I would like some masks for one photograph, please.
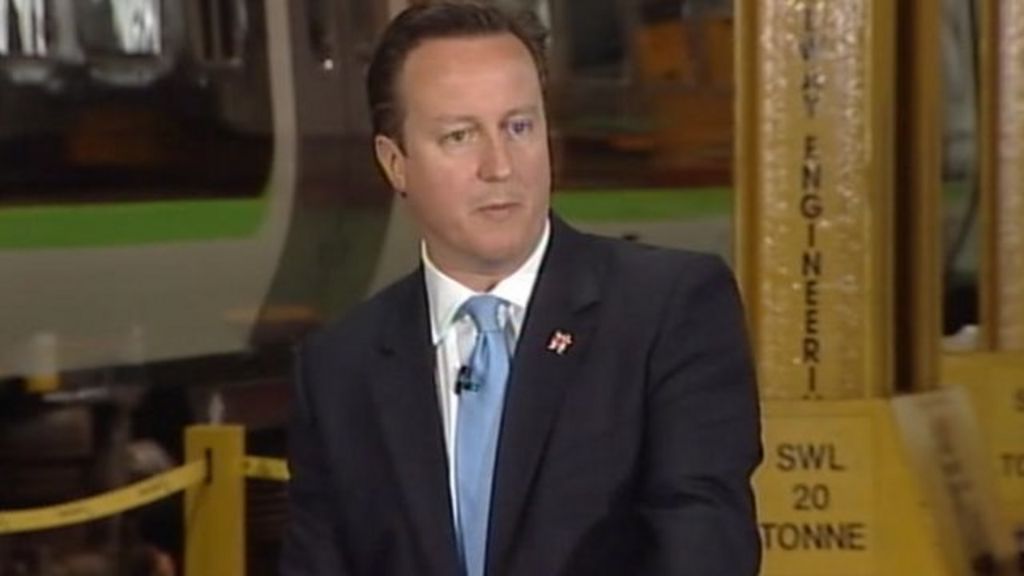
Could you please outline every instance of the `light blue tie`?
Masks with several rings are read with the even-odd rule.
[[[485,569],[489,515],[495,459],[509,366],[508,341],[498,322],[499,308],[503,301],[492,295],[480,295],[469,298],[462,306],[461,312],[470,315],[479,332],[468,364],[467,380],[462,387],[459,400],[455,463],[458,510],[458,530],[465,576],[483,576]]]

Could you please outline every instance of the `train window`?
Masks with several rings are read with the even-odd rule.
[[[130,56],[158,55],[163,51],[164,28],[164,19],[160,0],[111,0],[107,2],[78,2],[75,9],[79,11],[78,30],[83,47],[95,53],[103,53]]]
[[[199,0],[196,17],[200,58],[208,64],[238,66],[246,40],[248,18],[247,3],[242,0]]]
[[[76,30],[83,46],[79,58],[49,71],[49,76],[25,79],[0,74],[0,154],[4,167],[0,174],[0,206],[122,201],[256,197],[264,193],[273,152],[271,97],[267,53],[269,49],[262,0],[229,1],[200,3],[212,19],[190,18],[183,1],[161,0],[75,2],[77,9],[68,11],[67,29]],[[184,48],[186,37],[201,37],[211,42],[208,54],[217,62],[231,59],[232,67],[210,67],[206,60],[189,58]],[[240,37],[241,20],[248,32]]]
[[[729,0],[645,0],[641,2],[618,0],[551,0],[550,11],[553,44],[549,96],[555,162],[556,208],[571,220],[596,231],[629,237],[652,243],[694,247],[731,256],[732,162],[733,135],[732,16]]]
[[[52,25],[49,16],[48,4],[43,0],[0,0],[0,56],[42,57],[48,55]]]

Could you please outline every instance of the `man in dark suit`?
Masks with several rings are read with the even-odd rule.
[[[285,576],[374,576],[751,575],[758,571],[760,555],[750,477],[761,458],[756,388],[738,295],[731,273],[719,259],[580,234],[549,212],[550,165],[544,100],[543,31],[534,19],[473,2],[445,2],[411,7],[390,24],[375,55],[368,80],[378,162],[422,229],[422,264],[418,269],[309,340],[301,351],[291,441],[291,517],[280,564]]]

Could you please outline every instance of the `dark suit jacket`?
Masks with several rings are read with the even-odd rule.
[[[751,575],[758,571],[760,553],[750,478],[761,457],[757,395],[740,303],[731,273],[718,258],[643,246],[581,234],[553,217],[551,238],[513,360],[498,450],[488,546],[488,576],[637,575]],[[291,438],[291,521],[282,551],[281,568],[285,576],[456,576],[458,564],[425,291],[422,268],[357,308],[347,319],[315,336],[302,348]],[[547,348],[554,331],[572,334],[573,344],[561,355]]]

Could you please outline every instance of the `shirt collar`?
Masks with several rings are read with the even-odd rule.
[[[430,312],[432,343],[436,346],[455,321],[456,313],[465,301],[478,293],[453,279],[436,267],[429,257],[425,243],[421,242],[421,256],[424,268],[424,274]],[[499,282],[489,293],[523,310],[527,307],[533,290],[550,237],[550,220],[546,220],[541,237],[531,254],[516,271]]]

